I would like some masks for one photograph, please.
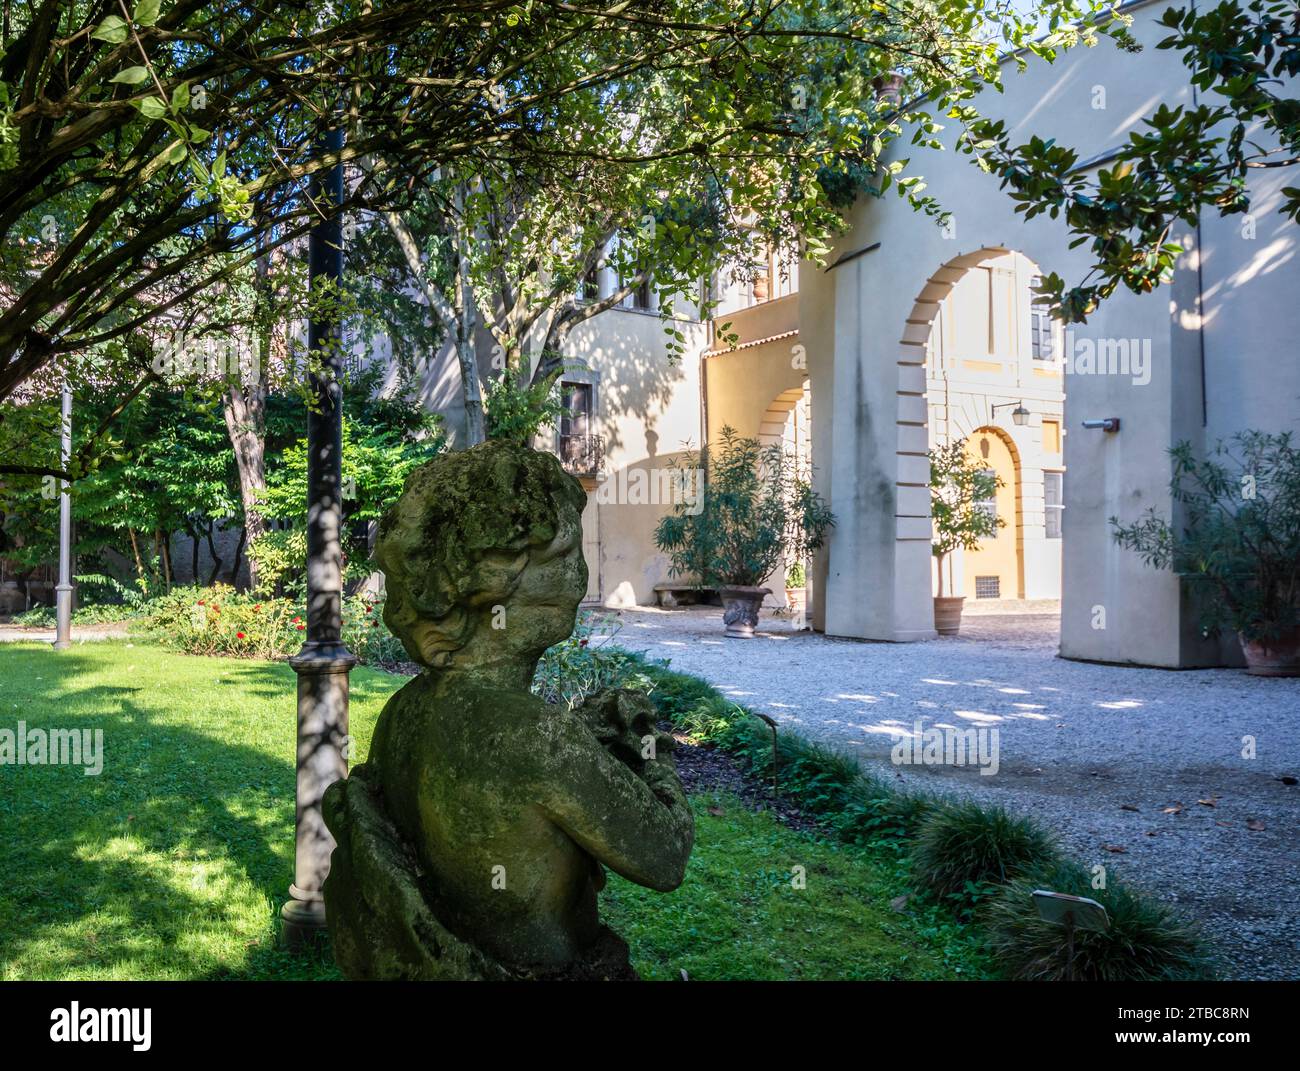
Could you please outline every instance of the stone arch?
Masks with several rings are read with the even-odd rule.
[[[811,454],[810,410],[806,378],[803,385],[785,390],[778,394],[765,411],[761,419],[757,439],[765,446],[782,442],[788,449],[792,447],[801,459],[807,460]]]
[[[1007,598],[1044,598],[1053,586],[1060,593],[1060,544],[1048,541],[1042,529],[1045,519],[1045,469],[1039,421],[1051,419],[1057,427],[1054,466],[1059,466],[1059,429],[1063,427],[1059,378],[1054,389],[1045,378],[1051,366],[1036,364],[1032,352],[1032,320],[1025,317],[1024,289],[1039,266],[1026,252],[1001,245],[988,245],[948,260],[924,282],[907,315],[898,353],[896,507],[895,523],[899,557],[915,561],[928,551],[931,530],[926,452],[931,444],[986,431],[997,436],[1010,455],[1014,479],[1008,510],[1014,508],[1014,572],[1007,553],[1001,586]],[[989,363],[959,347],[969,336],[934,336],[941,308],[964,277],[972,270],[1002,260],[997,267],[1012,273],[1012,304],[1003,306],[994,299],[1006,291],[991,290]],[[1012,427],[1010,409],[1001,406],[1023,400],[1034,415],[1025,427]],[[987,388],[972,389],[970,380],[989,376]],[[954,393],[949,401],[948,375],[954,376]],[[913,615],[924,611],[915,605]]]
[[[930,445],[926,376],[927,349],[931,332],[942,302],[968,270],[1013,251],[1004,247],[990,246],[951,259],[931,275],[919,293],[905,321],[905,329],[899,342],[897,404],[898,447],[897,484],[897,539],[901,542],[931,542],[928,450]]]

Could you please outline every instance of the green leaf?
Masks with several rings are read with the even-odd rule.
[[[109,15],[95,29],[91,35],[92,39],[101,40],[111,44],[119,44],[125,41],[127,34],[127,23],[121,17],[114,15]]]
[[[161,0],[141,0],[132,16],[135,23],[140,26],[149,27],[154,26],[160,16]]]
[[[182,83],[173,90],[171,101],[171,107],[173,112],[178,112],[188,107],[190,102],[190,91],[188,83]]]
[[[168,164],[177,165],[186,157],[187,151],[187,147],[183,142],[177,141],[167,150],[166,160]]]
[[[167,114],[167,108],[163,101],[155,97],[147,97],[137,103],[137,107],[146,118],[153,119],[157,119],[161,118]]]
[[[148,76],[148,70],[143,66],[133,66],[123,70],[110,79],[110,83],[117,83],[129,85],[135,85],[144,82]]]

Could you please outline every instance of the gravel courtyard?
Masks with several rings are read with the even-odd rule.
[[[1253,678],[1237,670],[1169,671],[1079,663],[1056,658],[1058,619],[1054,614],[967,614],[960,636],[913,644],[876,644],[792,631],[786,621],[764,615],[759,636],[750,642],[723,637],[720,608],[638,609],[617,612],[623,626],[615,642],[707,679],[726,694],[816,739],[859,753],[869,767],[931,791],[976,794],[1037,817],[1054,830],[1077,858],[1139,884],[1198,918],[1214,941],[1228,977],[1300,979],[1300,913],[1293,896],[1300,883],[1300,701],[1300,680]],[[973,766],[893,765],[890,754],[901,734],[927,728],[997,728],[999,769],[990,777]],[[1243,737],[1254,737],[1256,758],[1243,758]]]

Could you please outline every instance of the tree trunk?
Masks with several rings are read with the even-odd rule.
[[[458,256],[456,279],[454,286],[454,301],[450,301],[429,280],[420,257],[419,248],[412,232],[403,217],[395,212],[387,212],[385,219],[402,255],[409,273],[421,288],[432,313],[441,320],[451,336],[461,376],[463,403],[466,423],[467,445],[476,445],[486,440],[486,426],[473,341],[476,317],[468,280],[468,265],[466,257]]]
[[[140,580],[144,578],[144,570],[141,559],[136,534],[133,528],[128,528],[129,535],[133,553],[134,560],[137,571],[137,576]]]
[[[214,522],[209,520],[207,527],[206,537],[211,556],[213,560],[213,565],[206,586],[211,587],[215,582],[219,573],[222,563],[222,559],[218,556],[214,538]]]
[[[237,588],[238,582],[238,576],[245,546],[249,537],[248,528],[244,527],[241,531],[239,540],[236,547],[232,568],[230,574],[230,582],[232,586]],[[254,567],[253,560],[249,558],[250,575]]]
[[[256,318],[258,355],[257,373],[245,382],[232,382],[223,395],[223,413],[237,468],[244,519],[244,538],[251,543],[266,531],[266,521],[261,512],[260,495],[265,488],[265,434],[268,373],[272,333],[269,317],[269,264],[267,256],[256,261],[259,314]],[[249,558],[250,586],[257,587],[257,569],[255,559]],[[236,554],[236,572],[240,559]]]

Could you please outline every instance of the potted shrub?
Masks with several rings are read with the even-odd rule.
[[[1179,513],[1178,528],[1152,510],[1130,526],[1110,517],[1117,542],[1141,555],[1147,565],[1180,573],[1199,607],[1204,634],[1213,636],[1226,627],[1237,633],[1250,674],[1266,676],[1300,676],[1300,451],[1293,445],[1291,433],[1275,434],[1247,430],[1232,437],[1228,444],[1219,443],[1207,458],[1197,459],[1187,441],[1171,448],[1174,468],[1170,491]]]
[[[717,450],[690,452],[678,465],[680,488],[696,492],[678,494],[671,513],[660,520],[655,536],[658,547],[669,555],[671,576],[692,576],[704,585],[717,587],[723,602],[727,636],[752,639],[760,607],[769,589],[760,585],[787,560],[802,561],[808,552],[821,546],[835,519],[822,498],[813,489],[794,458],[778,444],[764,446],[756,439],[739,437],[731,427],[725,427]]]
[[[785,587],[787,603],[791,613],[801,618],[806,614],[806,569],[802,560],[796,560],[787,571],[785,581]]]
[[[963,439],[934,448],[929,452],[931,503],[933,530],[932,550],[937,562],[938,592],[934,599],[935,630],[942,635],[956,634],[960,627],[964,596],[944,595],[944,563],[955,549],[975,550],[981,540],[993,536],[1005,522],[986,506],[1003,482],[996,474],[980,466],[967,454]]]

